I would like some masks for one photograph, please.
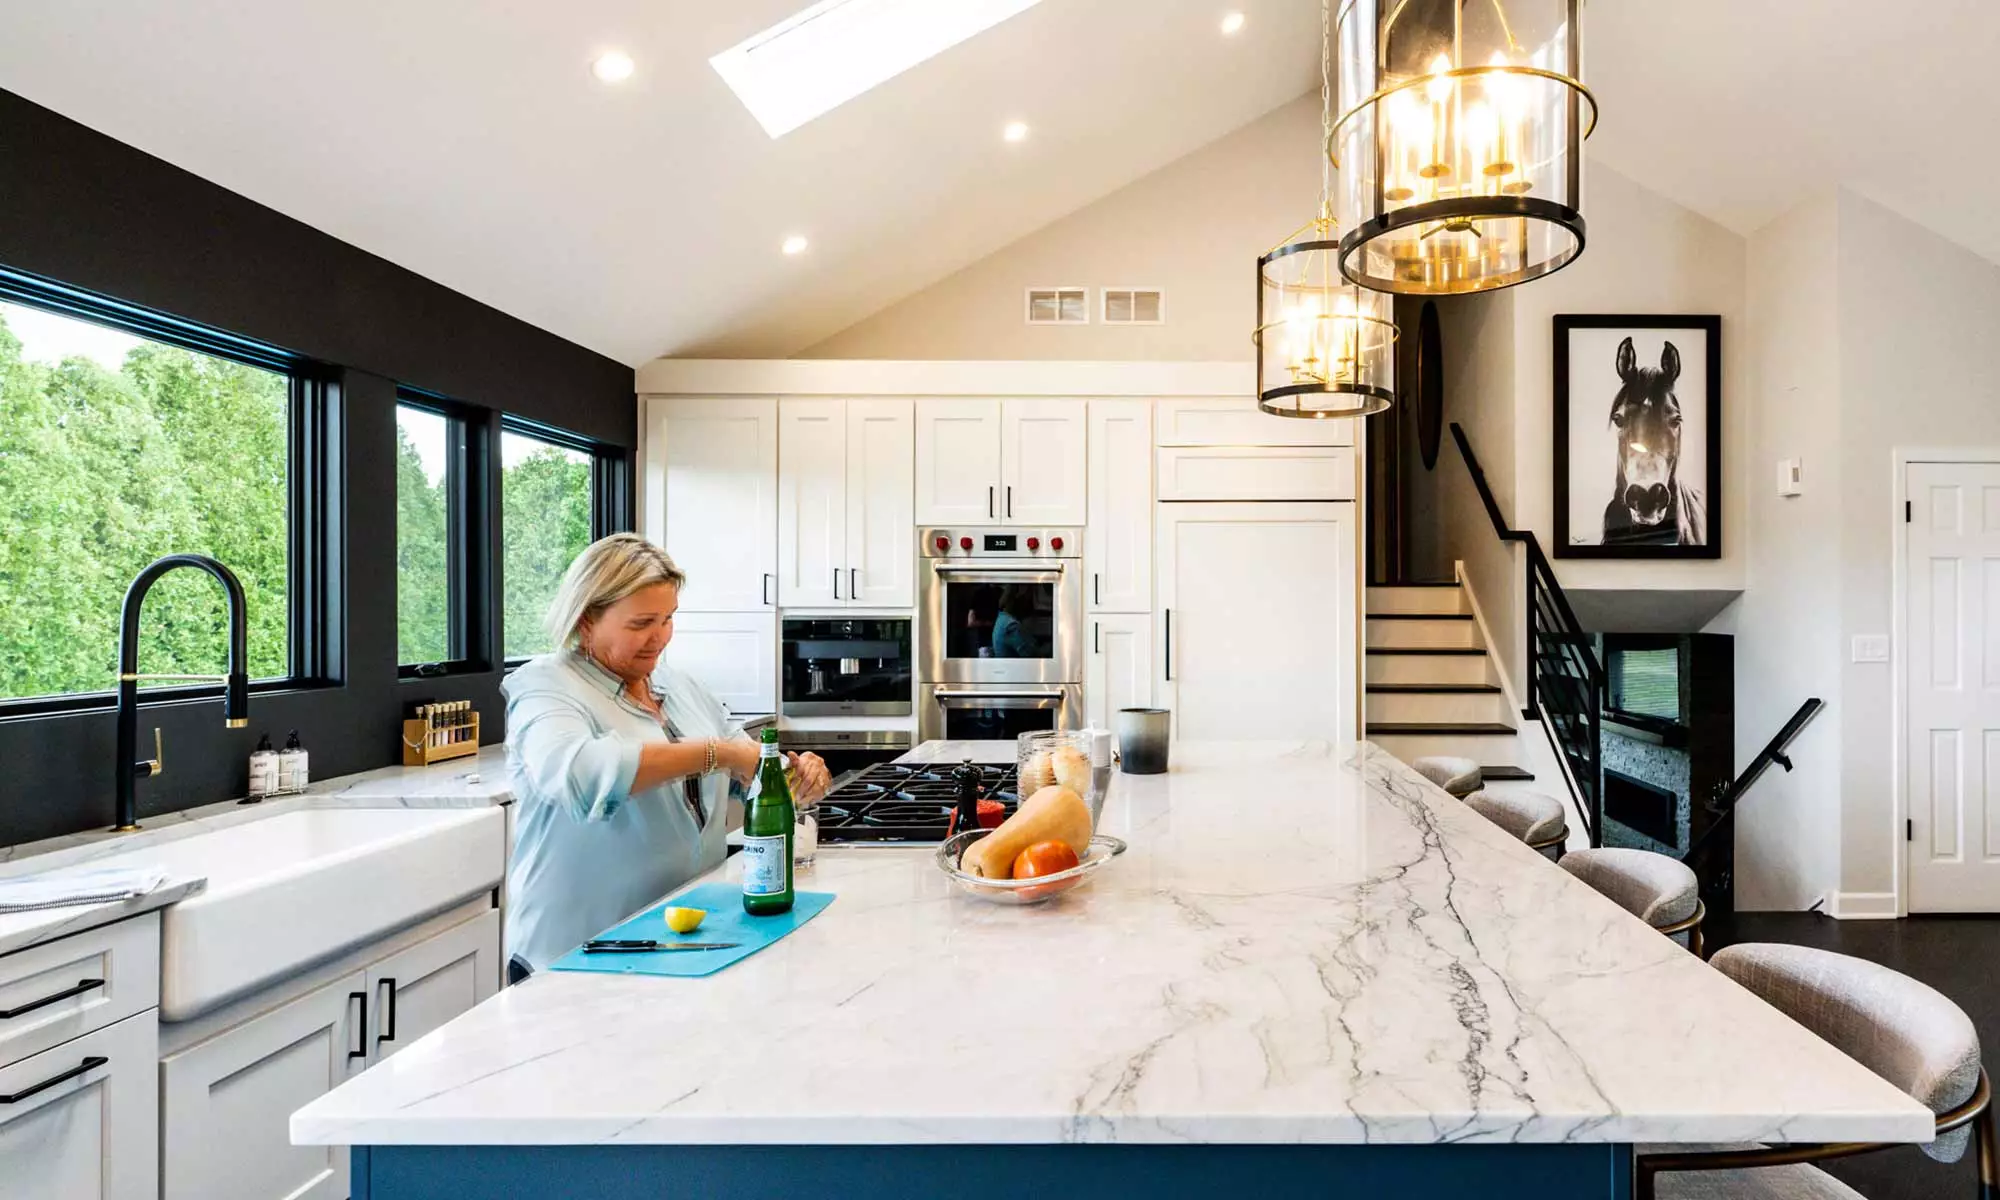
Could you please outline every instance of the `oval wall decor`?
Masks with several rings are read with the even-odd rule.
[[[1443,420],[1444,391],[1440,325],[1434,301],[1425,301],[1420,314],[1415,361],[1415,382],[1416,410],[1421,461],[1426,470],[1434,469],[1439,453]]]

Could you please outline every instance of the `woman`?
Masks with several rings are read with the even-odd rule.
[[[728,801],[756,774],[760,752],[713,694],[683,672],[658,660],[669,642],[684,576],[664,551],[634,533],[607,537],[586,548],[568,568],[547,618],[558,649],[526,662],[506,679],[508,760],[518,809],[509,876],[509,982],[522,978],[722,862]],[[793,758],[795,799],[808,803],[821,797],[830,781],[822,760],[810,754]]]

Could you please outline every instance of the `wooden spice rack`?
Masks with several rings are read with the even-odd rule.
[[[481,749],[479,713],[470,708],[468,701],[449,704],[427,705],[420,709],[418,717],[403,721],[403,766],[426,766],[475,754]]]

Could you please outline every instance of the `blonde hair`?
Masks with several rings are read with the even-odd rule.
[[[558,646],[568,647],[576,645],[584,619],[598,617],[607,607],[646,587],[666,583],[678,588],[686,583],[686,575],[664,550],[637,534],[628,532],[610,535],[586,547],[570,564],[552,601],[546,619],[546,627]]]

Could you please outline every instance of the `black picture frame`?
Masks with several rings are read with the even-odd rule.
[[[1554,557],[1585,559],[1717,559],[1723,544],[1721,321],[1719,314],[1558,314],[1553,317],[1553,371]],[[1572,489],[1582,473],[1581,464],[1572,464],[1572,400],[1583,404],[1578,420],[1610,426],[1611,410],[1622,390],[1572,397],[1574,334],[1583,331],[1616,333],[1622,329],[1646,348],[1671,340],[1661,334],[1681,334],[1689,345],[1698,339],[1704,352],[1700,383],[1706,393],[1691,404],[1684,394],[1689,377],[1682,373],[1673,386],[1684,419],[1697,411],[1705,428],[1696,433],[1705,449],[1699,505],[1704,511],[1699,542],[1662,543],[1650,539],[1665,535],[1666,525],[1630,526],[1607,540],[1610,521],[1574,529],[1571,517]],[[1641,370],[1657,371],[1665,365],[1659,350],[1640,350],[1634,355]],[[1667,519],[1680,512],[1685,481],[1676,474]],[[1623,444],[1614,448],[1614,471],[1623,474]],[[1608,511],[1617,507],[1616,483],[1605,490]],[[1591,375],[1602,375],[1601,365],[1592,360]]]

